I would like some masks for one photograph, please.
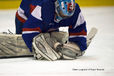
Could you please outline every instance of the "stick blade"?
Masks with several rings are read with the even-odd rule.
[[[98,30],[97,28],[93,27],[90,31],[87,36],[87,46],[89,46],[92,40],[95,36]]]

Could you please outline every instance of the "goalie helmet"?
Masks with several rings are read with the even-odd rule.
[[[74,13],[75,9],[75,0],[57,0],[55,3],[55,9],[57,14],[64,19],[65,18],[71,17]]]

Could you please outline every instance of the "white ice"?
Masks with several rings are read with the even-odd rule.
[[[87,25],[88,33],[92,27],[96,27],[98,30],[98,32],[88,48],[84,56],[79,58],[75,60],[70,60],[46,61],[38,61],[33,59],[35,58],[16,58],[4,59],[0,59],[0,76],[114,76],[114,59],[113,61],[114,55],[114,7],[85,7],[81,8],[86,21],[87,21]],[[6,31],[9,29],[13,32],[15,32],[15,14],[16,10],[0,10],[0,32]],[[82,69],[86,69],[84,70],[82,72]],[[87,69],[89,70],[86,70]]]

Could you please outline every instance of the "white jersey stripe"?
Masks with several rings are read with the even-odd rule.
[[[36,7],[31,14],[33,15],[31,16],[35,16],[34,17],[40,20],[42,20],[41,15],[41,7],[37,5]]]
[[[69,36],[69,38],[81,37],[87,38],[86,37],[88,36],[83,35],[80,35],[76,36]]]
[[[37,33],[41,33],[38,31],[23,31],[22,34],[26,34]]]
[[[27,20],[27,18],[24,14],[24,10],[19,7],[18,10],[18,15],[24,19]]]
[[[79,26],[85,22],[84,18],[81,12],[80,12],[78,17],[77,22],[74,27],[74,29],[78,26]]]

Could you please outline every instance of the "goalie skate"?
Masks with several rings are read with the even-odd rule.
[[[55,39],[51,38],[49,33],[42,33],[38,35],[33,39],[33,47],[35,50],[34,51],[37,55],[39,53],[41,55],[46,59],[52,61],[56,60],[60,58],[60,55],[54,50],[54,46],[53,46],[56,41]]]
[[[23,40],[21,35],[9,34],[0,34],[0,58],[2,58],[6,57],[4,58],[9,57],[16,57],[21,56],[19,57],[23,56],[21,57],[26,56],[32,56],[34,55],[30,52],[29,51],[29,50]]]

